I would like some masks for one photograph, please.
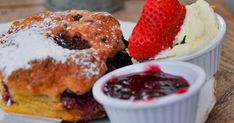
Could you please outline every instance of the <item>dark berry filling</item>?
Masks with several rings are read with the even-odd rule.
[[[13,101],[11,96],[7,85],[3,82],[2,81],[3,88],[3,92],[2,99],[5,105],[11,105],[15,102]]]
[[[108,68],[108,71],[106,72],[110,72],[116,69],[127,66],[128,65],[129,65],[133,64],[131,60],[131,58],[127,52],[125,51],[121,51],[117,53],[113,58],[109,58],[106,63]]]
[[[104,116],[105,114],[103,107],[97,102],[95,101],[91,92],[87,94],[83,95],[77,95],[69,90],[66,90],[61,96],[61,100],[63,104],[63,105],[66,109],[70,111],[74,111],[79,110],[77,111],[82,114],[78,114],[81,115],[86,118],[88,119],[92,119],[94,117],[100,116]]]
[[[0,44],[2,44],[6,42],[4,40],[0,40]]]
[[[83,16],[79,14],[78,14],[74,16],[72,16],[72,17],[74,21],[79,21]]]
[[[64,48],[66,48],[70,50],[78,50],[87,49],[91,48],[91,46],[87,40],[83,39],[82,39],[80,34],[78,34],[72,37],[70,36],[65,32],[62,32],[53,37],[56,43]]]
[[[108,39],[104,38],[100,41],[102,41],[102,43],[107,44],[107,40]]]
[[[7,43],[6,42],[6,40],[1,39],[1,38],[5,36],[5,34],[4,34],[0,35],[0,43],[1,44]]]
[[[108,81],[104,86],[104,93],[109,96],[112,97],[127,100],[147,100],[164,96],[175,93],[183,94],[182,93],[181,89],[185,93],[189,86],[188,82],[182,77],[169,74],[165,73],[157,69],[149,69],[145,72],[130,74],[128,75],[115,77],[109,80]]]
[[[128,47],[129,43],[124,37],[122,34],[122,39],[126,47]]]

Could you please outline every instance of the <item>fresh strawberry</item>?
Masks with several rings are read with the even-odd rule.
[[[181,26],[182,25],[185,18],[186,12],[185,6],[180,4],[178,0],[148,0],[145,4],[143,9],[142,14],[129,40],[129,49],[130,55],[139,61],[142,60],[146,60],[153,57],[161,51],[166,49],[172,46],[176,36],[180,30]]]

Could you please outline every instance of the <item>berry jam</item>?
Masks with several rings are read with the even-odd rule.
[[[70,50],[80,50],[87,49],[91,48],[91,46],[87,40],[83,39],[82,39],[80,34],[78,34],[72,37],[71,36],[66,33],[68,32],[62,32],[60,33],[53,37],[53,38],[57,44],[63,47],[64,48],[66,48]]]
[[[11,96],[9,90],[8,86],[4,83],[6,82],[2,82],[3,87],[3,91],[2,100],[4,104],[9,106],[15,103],[13,102],[15,101],[13,101]]]
[[[115,98],[126,100],[130,100],[134,101],[139,100],[150,100],[154,98],[157,98],[176,93],[181,94],[186,93],[189,87],[189,83],[182,77],[169,74],[163,72],[156,66],[150,66],[143,72],[135,73],[127,75],[115,77],[111,78],[104,86],[104,93],[109,96]]]
[[[94,100],[92,93],[90,92],[84,95],[77,95],[71,91],[69,90],[65,90],[61,96],[61,101],[65,109],[69,111],[76,112],[80,115],[81,115],[87,119],[94,119],[91,117],[104,116],[105,114],[105,112],[103,108],[98,102]]]

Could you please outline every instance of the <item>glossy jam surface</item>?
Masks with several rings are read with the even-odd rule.
[[[109,80],[108,80],[104,86],[104,93],[109,96],[115,98],[126,100],[130,100],[134,101],[139,100],[149,100],[154,98],[158,98],[164,96],[175,93],[180,94],[186,93],[189,87],[189,83],[182,77],[169,74],[163,72],[156,66],[151,66],[146,68],[145,72],[135,73],[127,75],[115,77],[113,77]]]

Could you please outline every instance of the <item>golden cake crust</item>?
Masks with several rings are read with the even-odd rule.
[[[91,88],[96,80],[102,76],[106,72],[107,68],[105,64],[107,58],[111,58],[116,53],[124,48],[124,45],[122,39],[122,33],[118,21],[113,17],[107,13],[96,12],[82,11],[73,11],[59,12],[47,12],[18,21],[14,22],[9,30],[9,33],[15,33],[23,29],[32,28],[34,25],[37,28],[46,28],[48,35],[56,35],[61,32],[66,32],[72,37],[78,33],[82,38],[86,40],[90,43],[91,47],[87,52],[79,53],[83,51],[77,50],[77,59],[85,59],[88,65],[82,65],[75,63],[75,61],[71,59],[67,60],[66,63],[61,64],[49,58],[45,60],[35,60],[31,62],[32,66],[30,69],[21,69],[14,72],[10,75],[7,81],[7,84],[10,89],[18,91],[22,93],[31,93],[37,95],[48,95],[54,98],[59,96],[65,89],[69,89],[77,94],[83,94],[88,92]],[[87,75],[89,71],[82,71],[86,68],[91,69],[99,69],[98,74],[96,75]],[[77,21],[74,20],[74,17],[78,15],[83,17]],[[92,64],[88,64],[93,62],[96,68],[90,68]],[[57,25],[52,28],[51,26],[45,27],[46,25],[50,25],[52,24]],[[38,24],[36,23],[42,23],[42,25]],[[103,42],[104,39],[107,42]]]
[[[69,49],[69,46],[65,48],[75,51],[75,55],[73,57],[69,57],[65,62],[61,62],[49,57],[45,59],[32,59],[30,62],[30,68],[23,69],[25,68],[14,70],[7,78],[4,74],[4,71],[0,70],[1,94],[4,95],[4,83],[8,88],[9,92],[14,103],[12,106],[7,106],[3,99],[0,106],[6,111],[11,112],[35,115],[57,118],[60,118],[64,120],[72,121],[89,120],[104,117],[105,113],[101,112],[100,115],[95,116],[95,113],[89,116],[81,110],[68,110],[64,108],[61,99],[61,94],[68,90],[78,95],[83,95],[89,92],[97,79],[98,79],[107,72],[107,68],[106,61],[125,48],[119,22],[114,17],[107,13],[97,12],[70,10],[72,11],[60,12],[45,12],[22,20],[16,21],[13,23],[7,33],[0,37],[0,44],[5,42],[3,36],[15,34],[23,30],[35,29],[44,31],[47,37],[56,40],[62,35],[66,35],[66,38],[79,38],[79,40],[84,40],[88,42],[89,46],[87,47],[81,46],[80,49]],[[103,110],[97,103],[91,101],[95,105],[94,107],[96,111]],[[40,110],[44,107],[43,111]],[[32,50],[27,52],[33,52]]]

